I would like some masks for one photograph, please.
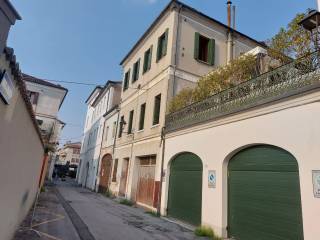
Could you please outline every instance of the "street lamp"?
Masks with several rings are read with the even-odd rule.
[[[320,49],[319,48],[319,35],[320,17],[320,12],[319,12],[315,10],[311,10],[299,23],[303,28],[309,31],[310,31],[312,39],[313,39],[316,50]]]

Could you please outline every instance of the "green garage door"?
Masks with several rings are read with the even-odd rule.
[[[303,230],[301,205],[299,179],[299,175],[297,162],[293,156],[284,150],[270,146],[256,146],[242,150],[230,160],[228,168],[228,178],[229,182],[228,197],[229,201],[228,205],[228,229],[229,236],[237,240],[303,240]]]
[[[168,201],[168,216],[190,224],[196,226],[201,224],[201,216],[202,194],[202,163],[200,158],[193,154],[189,153],[184,153],[177,156],[172,162],[170,168],[169,190]]]

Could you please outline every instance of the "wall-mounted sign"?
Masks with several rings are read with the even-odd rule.
[[[312,173],[313,181],[314,195],[316,198],[320,198],[320,170],[313,170]]]
[[[8,72],[4,72],[1,77],[0,80],[0,96],[6,104],[10,104],[10,101],[13,95],[13,90],[14,88],[13,83],[10,77],[7,73]]]
[[[208,170],[208,187],[211,188],[215,188],[216,186],[216,171],[214,170]]]

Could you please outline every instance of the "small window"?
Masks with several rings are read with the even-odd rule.
[[[134,64],[133,68],[132,79],[132,83],[133,83],[138,80],[139,76],[140,63],[140,59]]]
[[[105,141],[107,141],[108,137],[109,130],[109,126],[107,126],[105,134]]]
[[[123,86],[123,91],[127,90],[129,86],[130,72],[130,70],[128,70],[125,74],[125,76]]]
[[[37,105],[38,101],[39,93],[37,92],[28,91],[27,93],[30,101],[32,105]]]
[[[117,178],[117,173],[118,163],[118,159],[115,159],[113,173],[112,178],[112,182],[116,182]]]
[[[144,128],[145,113],[146,107],[146,103],[145,103],[141,105],[140,109],[140,113],[139,126],[139,130],[143,130]]]
[[[168,34],[168,30],[167,28],[166,32],[161,35],[158,39],[157,57],[157,62],[163,57],[166,55],[167,51]]]
[[[144,57],[143,72],[144,73],[150,70],[151,69],[152,53],[152,46],[145,52]]]
[[[133,109],[132,111],[130,111],[129,115],[128,130],[128,134],[132,134],[133,121],[134,111]]]
[[[207,63],[211,65],[214,65],[215,53],[215,41],[214,39],[210,39],[201,35],[200,34],[196,32],[195,35],[195,40],[194,57],[196,60]]]
[[[117,126],[116,127],[117,123],[115,120],[113,123],[112,136],[112,138],[114,138],[116,134],[116,130]]]
[[[119,126],[119,132],[118,137],[121,138],[122,136],[123,130],[124,120],[124,116],[121,116]]]
[[[154,105],[153,120],[153,125],[159,124],[160,115],[161,99],[161,94],[160,94],[156,96],[154,101]]]

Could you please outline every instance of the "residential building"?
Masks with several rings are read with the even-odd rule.
[[[57,159],[56,164],[62,165],[66,165],[68,163],[74,165],[78,165],[80,161],[80,156],[81,142],[68,142],[64,144],[62,148],[60,148],[57,152]]]
[[[58,119],[58,113],[61,107],[68,92],[67,89],[57,84],[54,84],[45,80],[41,79],[25,74],[23,74],[23,79],[26,83],[27,91],[29,97],[34,111],[36,116],[37,121],[42,133],[43,138],[46,143],[51,144],[55,146],[58,144],[60,134],[65,124],[65,123]]]
[[[40,132],[29,101],[24,83],[21,77],[21,73],[19,65],[16,61],[16,57],[12,48],[5,47],[10,28],[16,21],[22,19],[8,0],[0,0],[0,134],[0,150],[1,154],[0,183],[1,194],[0,215],[0,240],[9,240],[13,238],[14,233],[29,211],[34,201],[38,189],[45,152]]]
[[[117,187],[116,184],[115,177],[112,176],[112,171],[113,167],[117,169],[118,164],[117,161],[119,160],[114,160],[114,156],[115,144],[117,137],[117,129],[119,121],[119,112],[120,110],[119,105],[115,105],[114,107],[104,114],[104,131],[100,156],[99,184],[98,188],[99,192],[105,192],[109,190],[112,192],[115,192]],[[121,95],[121,89],[117,94]]]
[[[232,239],[261,239],[260,235],[265,239],[298,239],[313,240],[320,234],[320,230],[316,222],[320,213],[320,163],[318,159],[320,152],[319,144],[320,96],[320,77],[319,52],[312,54],[241,84],[166,116],[165,144],[163,168],[161,214],[194,225],[204,225],[212,227],[218,235]]]
[[[87,107],[87,111],[84,129],[81,149],[80,156],[80,164],[78,169],[78,173],[77,180],[79,184],[93,190],[97,189],[99,179],[98,176],[100,164],[100,154],[104,128],[105,121],[104,114],[112,109],[115,105],[119,104],[120,98],[121,87],[121,83],[113,81],[108,81],[105,86],[98,86],[92,91],[90,95],[86,101]]]
[[[117,163],[117,167],[112,174],[115,176],[116,192],[119,196],[124,196],[148,208],[157,209],[159,201],[160,178],[163,146],[161,137],[165,123],[165,116],[168,104],[172,97],[187,87],[194,87],[199,78],[219,66],[224,66],[232,59],[259,46],[266,47],[261,43],[246,35],[237,31],[214,19],[178,1],[171,1],[147,30],[121,62],[124,76],[121,99],[120,118],[115,149],[114,158]]]

